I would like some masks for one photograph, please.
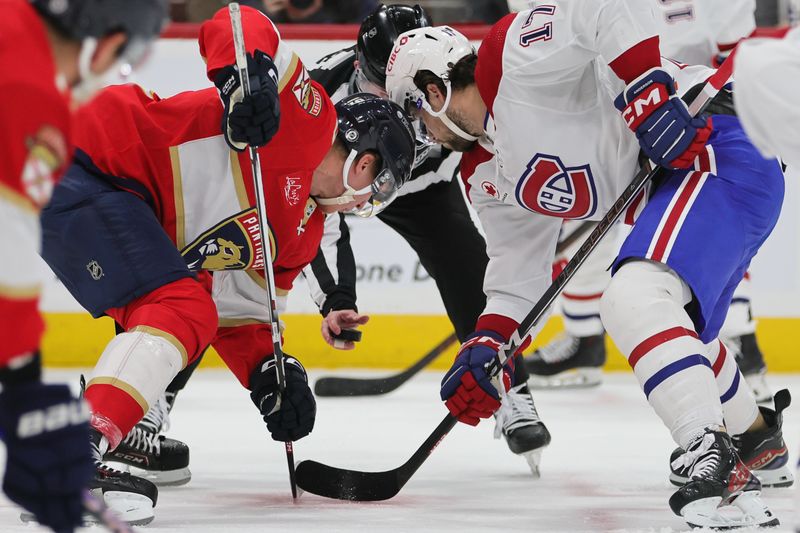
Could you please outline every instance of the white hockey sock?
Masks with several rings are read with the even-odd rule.
[[[699,340],[693,324],[684,307],[692,298],[691,291],[677,274],[664,265],[651,261],[635,260],[625,264],[615,274],[601,301],[601,316],[607,331],[621,351],[628,359],[651,405],[670,431],[675,441],[684,448],[708,427],[722,427],[723,415],[717,386],[708,356],[709,348]]]
[[[732,435],[738,435],[746,431],[754,422],[759,412],[753,393],[741,373],[732,354],[721,341],[716,340],[708,345],[712,357],[712,369],[715,375],[723,411],[725,422],[728,432]]]

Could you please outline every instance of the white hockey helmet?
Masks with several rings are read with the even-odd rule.
[[[453,65],[465,56],[475,53],[475,49],[464,35],[448,26],[426,27],[410,30],[399,35],[386,66],[386,90],[390,99],[411,113],[422,108],[432,116],[440,118],[445,125],[458,136],[473,141],[478,138],[468,134],[452,122],[445,114],[449,104],[452,92],[448,74]],[[427,100],[425,92],[419,89],[414,82],[415,74],[427,69],[443,81],[446,91],[444,106],[439,110],[434,112]]]

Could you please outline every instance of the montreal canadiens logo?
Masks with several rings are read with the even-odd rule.
[[[530,211],[556,217],[572,219],[586,218],[593,215],[597,206],[596,189],[589,165],[566,167],[559,157],[543,154],[536,154],[527,166],[516,187],[516,197],[519,204]]]

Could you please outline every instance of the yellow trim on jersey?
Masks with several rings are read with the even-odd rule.
[[[218,327],[235,327],[247,325],[262,325],[267,323],[265,322],[254,319],[244,319],[224,318],[220,318],[218,323]]]
[[[183,190],[179,150],[177,146],[172,146],[169,148],[173,179],[173,191],[175,204],[176,228],[176,242],[178,250],[182,250],[185,246],[185,216]]]
[[[26,196],[2,183],[0,183],[0,204],[4,201],[9,203],[12,205],[37,217],[39,214],[39,210],[36,206],[33,201]]]
[[[149,406],[147,402],[139,391],[129,384],[114,377],[106,377],[102,376],[91,379],[86,385],[87,389],[94,385],[101,385],[103,384],[112,386],[123,391],[136,401],[145,413],[149,410]]]
[[[174,346],[180,353],[182,361],[182,368],[185,368],[188,362],[187,350],[177,338],[171,334],[160,329],[144,325],[134,327],[129,331],[134,332],[141,332],[162,338]]]
[[[41,284],[22,286],[11,286],[0,283],[0,297],[12,300],[18,300],[38,298],[41,293]]]
[[[281,93],[292,78],[297,68],[297,65],[299,61],[299,58],[296,53],[292,52],[292,58],[287,69],[282,77],[279,82],[278,87],[278,92]]]

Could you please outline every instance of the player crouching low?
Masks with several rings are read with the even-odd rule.
[[[613,206],[637,170],[640,150],[666,171],[640,202],[633,229],[623,245],[612,270],[613,277],[601,300],[601,321],[631,365],[651,406],[685,451],[681,459],[690,481],[673,494],[669,507],[693,526],[726,527],[776,526],[778,520],[760,499],[761,484],[742,460],[730,436],[764,437],[778,433],[782,417],[760,411],[734,360],[716,337],[736,286],[779,217],[785,182],[778,161],[762,158],[745,136],[733,111],[730,91],[722,91],[709,108],[710,117],[691,117],[676,88],[690,101],[713,71],[702,67],[679,66],[660,57],[657,39],[641,21],[649,18],[649,9],[640,2],[613,0],[592,3],[557,0],[500,20],[489,32],[477,54],[454,61],[445,75],[452,90],[437,96],[436,108],[420,97],[409,100],[424,117],[443,109],[446,117],[467,134],[492,140],[480,143],[485,151],[464,155],[461,172],[486,234],[490,260],[486,275],[487,309],[442,382],[441,395],[452,415],[469,424],[492,415],[512,381],[512,365],[500,366],[499,350],[511,337],[519,340],[517,328],[551,283],[551,266],[562,219],[598,219]],[[396,42],[398,58],[413,40],[405,33]],[[782,439],[776,439],[774,453],[786,453]]]
[[[162,100],[132,85],[108,88],[80,113],[76,135],[77,156],[43,215],[43,256],[76,299],[96,317],[108,314],[125,330],[106,346],[87,384],[85,396],[91,407],[91,443],[97,467],[93,485],[129,523],[146,523],[153,519],[158,490],[150,481],[109,468],[102,460],[124,443],[149,446],[130,433],[180,370],[193,362],[210,343],[250,394],[275,441],[302,439],[313,430],[317,407],[302,364],[291,355],[285,358],[286,389],[279,395],[263,278],[257,274],[265,260],[272,260],[280,306],[297,275],[316,255],[323,229],[324,214],[391,200],[410,174],[414,159],[414,137],[410,123],[399,106],[369,95],[355,95],[334,106],[318,85],[310,80],[300,59],[282,42],[272,22],[254,9],[241,8],[252,94],[242,99],[231,43],[231,21],[225,9],[201,27],[199,47],[207,62],[208,76],[219,88],[184,93]],[[269,226],[263,241],[257,220],[247,145],[259,147]]]

